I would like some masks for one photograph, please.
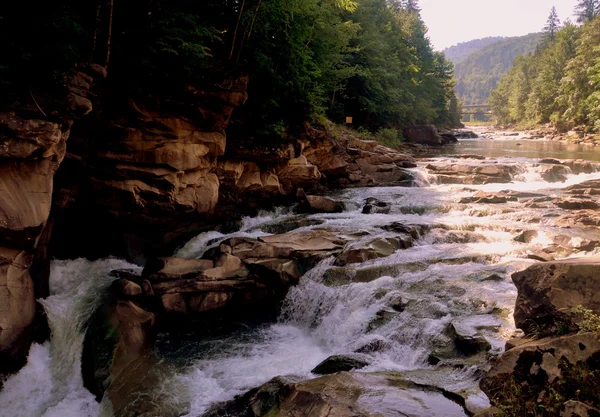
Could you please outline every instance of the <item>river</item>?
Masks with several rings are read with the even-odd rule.
[[[419,383],[438,386],[464,396],[471,410],[483,409],[490,403],[476,385],[487,365],[486,355],[445,360],[442,351],[448,341],[447,330],[449,323],[485,338],[491,346],[490,355],[502,353],[506,340],[515,333],[512,314],[517,293],[509,275],[537,261],[529,257],[564,235],[569,240],[600,240],[600,232],[595,228],[561,228],[552,221],[566,212],[556,207],[509,201],[498,203],[463,203],[480,192],[535,193],[540,202],[562,196],[567,187],[600,177],[600,172],[568,174],[564,182],[548,182],[540,176],[539,158],[600,160],[600,152],[580,145],[499,137],[460,141],[458,145],[422,159],[413,171],[418,187],[361,188],[334,192],[332,196],[346,203],[344,213],[310,215],[322,224],[305,228],[330,227],[354,233],[364,231],[374,235],[387,235],[382,226],[394,224],[412,225],[423,231],[413,247],[355,266],[349,280],[336,279],[342,272],[329,258],[301,278],[300,284],[289,291],[277,321],[243,328],[230,334],[197,341],[193,338],[175,342],[163,335],[155,346],[160,383],[143,393],[144,401],[161,401],[165,411],[194,417],[202,415],[214,403],[228,400],[281,374],[313,378],[312,369],[330,355],[360,352],[371,364],[358,372],[398,372]],[[0,396],[0,417],[104,417],[112,415],[108,403],[98,404],[82,384],[80,359],[85,324],[113,279],[108,273],[115,268],[138,268],[116,258],[92,262],[87,260],[53,261],[50,280],[51,296],[42,301],[53,333],[50,342],[32,346],[26,367],[6,381]],[[461,157],[461,153],[495,158],[485,163],[519,167],[511,181],[483,184],[444,184],[431,166],[481,164],[481,159]],[[202,233],[178,250],[177,256],[200,257],[210,246],[232,236],[263,236],[269,226],[296,216],[288,210],[282,209],[245,219],[242,229],[228,236],[217,232]],[[373,196],[391,206],[389,213],[362,214],[364,200]],[[514,240],[522,231],[534,229],[538,234],[527,243]],[[377,411],[393,417],[395,404],[385,404]],[[564,255],[590,257],[597,251],[593,249]],[[409,415],[439,415],[430,408]],[[465,415],[459,407],[443,415]],[[417,397],[403,400],[424,403]]]

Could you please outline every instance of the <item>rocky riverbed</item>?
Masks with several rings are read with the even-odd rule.
[[[578,306],[597,313],[599,225],[600,164],[593,158],[575,160],[523,157],[507,148],[508,157],[489,157],[484,153],[454,155],[452,149],[401,168],[411,182],[388,187],[353,188],[324,195],[308,191],[297,195],[298,205],[245,218],[233,231],[209,231],[192,238],[170,256],[150,259],[143,269],[117,259],[60,261],[52,262],[49,297],[42,301],[53,333],[49,342],[32,346],[26,367],[6,381],[0,394],[1,416],[292,416],[410,416],[517,415],[529,407],[545,407],[541,415],[593,415],[598,399],[593,390],[572,388],[582,381],[591,388],[597,379],[598,336],[579,332],[582,318],[569,311]],[[380,164],[399,167],[393,158]],[[572,371],[584,367],[585,376]],[[563,392],[557,400],[551,390]],[[534,398],[539,389],[547,393]]]

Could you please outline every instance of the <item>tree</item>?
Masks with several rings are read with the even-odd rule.
[[[404,7],[410,12],[420,13],[421,10],[418,4],[418,0],[404,0]]]
[[[556,35],[556,33],[559,29],[560,25],[560,21],[555,7],[553,6],[547,21],[546,25],[543,30],[544,32],[544,36],[547,41],[554,42]]]
[[[577,22],[582,24],[592,20],[600,13],[600,0],[580,0],[575,7],[575,14],[577,18]]]

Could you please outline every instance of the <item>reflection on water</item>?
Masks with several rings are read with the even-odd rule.
[[[600,161],[600,153],[597,147],[588,145],[568,143],[557,141],[535,140],[521,139],[523,140],[491,139],[480,138],[478,139],[471,139],[459,140],[458,144],[440,150],[435,154],[440,155],[473,154],[496,158],[501,157],[546,158],[569,159],[582,159],[596,161]]]

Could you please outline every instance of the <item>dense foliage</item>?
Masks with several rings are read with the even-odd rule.
[[[0,34],[7,48],[0,58],[0,84],[2,99],[6,102],[25,95],[27,90],[40,85],[59,84],[67,71],[78,63],[89,62],[107,66],[110,84],[129,94],[151,94],[176,90],[190,84],[205,86],[215,83],[227,76],[250,75],[250,101],[237,115],[241,127],[252,136],[276,138],[301,127],[305,122],[325,115],[341,123],[347,116],[353,116],[356,125],[375,130],[384,127],[400,127],[414,123],[452,124],[457,104],[454,94],[453,67],[442,54],[434,52],[426,36],[427,30],[421,18],[416,0],[206,0],[193,2],[185,0],[100,0],[94,3],[71,0],[24,1],[11,3],[0,11]]]
[[[541,38],[542,34],[531,34],[521,37],[505,38],[484,47],[457,64],[455,68],[455,75],[457,83],[456,90],[458,97],[466,105],[487,104],[490,92],[494,89],[501,78],[511,67],[517,55],[532,53],[536,48]]]
[[[569,23],[556,33],[555,40],[544,44],[544,48],[532,56],[522,56],[517,59],[513,68],[502,80],[496,90],[492,94],[490,102],[497,120],[504,124],[514,124],[518,123],[535,124],[554,122],[559,128],[566,129],[584,125],[588,131],[600,131],[600,17],[596,17],[581,27]]]
[[[474,53],[478,51],[491,44],[495,43],[505,38],[501,37],[487,37],[485,38],[472,40],[470,41],[458,43],[458,44],[447,48],[443,51],[447,59],[454,63],[456,65],[461,62]]]

